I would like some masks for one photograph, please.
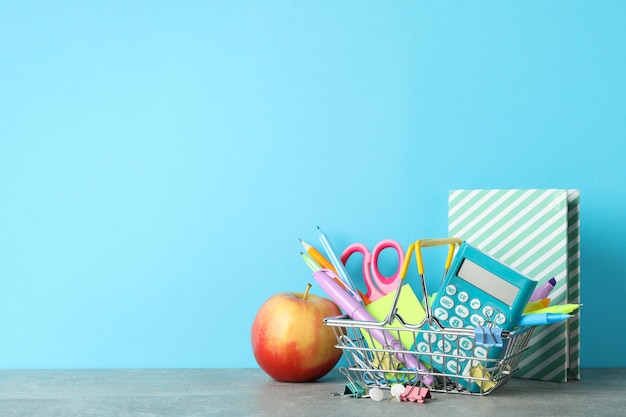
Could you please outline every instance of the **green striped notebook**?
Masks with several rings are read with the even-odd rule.
[[[449,236],[463,239],[530,278],[538,281],[538,287],[554,276],[558,283],[550,295],[551,304],[580,303],[579,248],[579,191],[558,189],[497,190],[452,190],[449,195]],[[515,377],[564,382],[570,379],[580,379],[579,336],[579,314],[563,323],[537,327],[523,356]]]

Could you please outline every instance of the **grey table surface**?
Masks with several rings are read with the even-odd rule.
[[[513,378],[506,385],[484,397],[473,397],[455,394],[433,393],[433,398],[425,404],[394,401],[377,402],[367,398],[357,399],[345,396],[331,396],[333,392],[343,391],[346,379],[335,370],[319,381],[308,383],[282,383],[273,380],[259,369],[69,370],[0,370],[0,416],[70,417],[107,416],[276,416],[392,416],[396,417],[423,415],[442,417],[455,416],[535,416],[626,416],[626,369],[583,369],[581,380],[559,383],[525,380]]]

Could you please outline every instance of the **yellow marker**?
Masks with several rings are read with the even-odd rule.
[[[579,309],[583,304],[564,304],[562,305],[555,305],[544,308],[539,310],[533,311],[533,314],[553,313],[558,314],[569,314]]]
[[[523,311],[523,314],[525,314],[548,307],[551,300],[550,298],[545,298],[535,301],[529,302],[526,306]]]

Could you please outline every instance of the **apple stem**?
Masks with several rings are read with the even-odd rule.
[[[307,297],[310,289],[312,286],[313,285],[309,283],[308,282],[307,287],[304,294],[302,299],[305,300],[306,300]]]

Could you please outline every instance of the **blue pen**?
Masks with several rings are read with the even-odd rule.
[[[327,254],[330,261],[337,271],[339,278],[348,289],[351,294],[355,299],[361,303],[363,302],[362,298],[358,295],[356,287],[347,272],[343,264],[333,249],[328,239],[320,227],[317,227],[320,241],[323,247]]]
[[[564,321],[574,316],[568,314],[552,313],[541,313],[539,314],[530,314],[522,315],[518,323],[518,326],[526,327],[531,326],[537,326],[551,324]]]

